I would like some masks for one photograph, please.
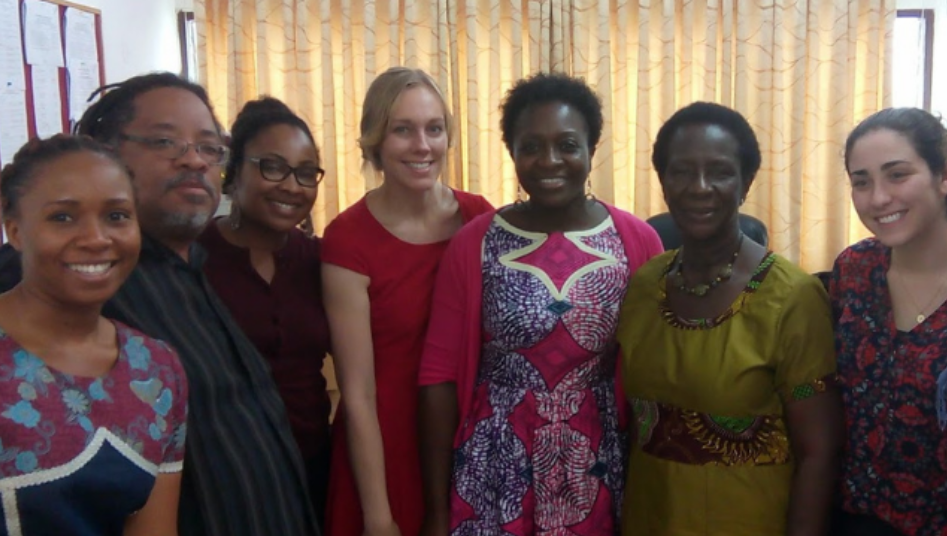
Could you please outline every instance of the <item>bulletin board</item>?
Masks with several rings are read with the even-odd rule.
[[[101,11],[62,0],[0,0],[0,28],[14,29],[0,33],[0,164],[8,163],[19,148],[33,137],[47,137],[57,133],[70,132],[72,126],[90,104],[86,102],[91,93],[104,83],[104,66],[102,48]]]

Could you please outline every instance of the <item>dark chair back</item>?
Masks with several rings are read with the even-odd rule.
[[[651,227],[655,229],[661,240],[665,250],[677,249],[681,246],[682,242],[680,231],[670,214],[666,212],[653,216],[646,221]],[[739,225],[747,237],[766,247],[768,246],[768,234],[766,226],[758,219],[745,214],[739,214]]]

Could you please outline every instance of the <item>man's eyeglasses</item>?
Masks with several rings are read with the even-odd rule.
[[[164,158],[171,160],[177,159],[185,155],[192,146],[200,158],[210,165],[221,165],[225,163],[230,152],[228,147],[219,144],[209,143],[193,143],[178,139],[165,137],[148,137],[123,134],[119,134],[121,139],[143,144],[147,149]]]
[[[284,161],[276,158],[254,157],[249,157],[247,160],[258,165],[262,177],[266,180],[272,182],[281,182],[287,178],[290,174],[293,174],[297,183],[303,187],[315,187],[320,183],[324,176],[324,170],[314,165],[308,164],[304,164],[297,167],[292,167]]]

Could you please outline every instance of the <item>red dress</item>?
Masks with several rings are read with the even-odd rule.
[[[404,242],[387,231],[371,214],[364,198],[341,214],[326,228],[323,239],[323,261],[368,276],[370,280],[368,290],[371,307],[371,323],[374,354],[378,419],[384,447],[387,492],[392,515],[403,536],[414,536],[419,532],[423,516],[422,491],[417,439],[417,419],[418,372],[431,303],[436,270],[448,242],[418,245]],[[332,464],[327,505],[325,535],[330,536],[362,536],[363,518],[354,477],[350,465],[345,427],[344,410],[340,407],[332,430]],[[454,191],[464,222],[493,208],[481,196]]]

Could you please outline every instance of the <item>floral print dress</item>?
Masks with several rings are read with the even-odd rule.
[[[461,445],[456,449],[451,501],[452,535],[602,535],[618,533],[625,444],[618,427],[615,387],[616,352],[613,337],[629,274],[623,244],[610,218],[588,231],[545,234],[522,231],[496,216],[484,239],[483,265],[483,347],[472,417],[463,425]]]

